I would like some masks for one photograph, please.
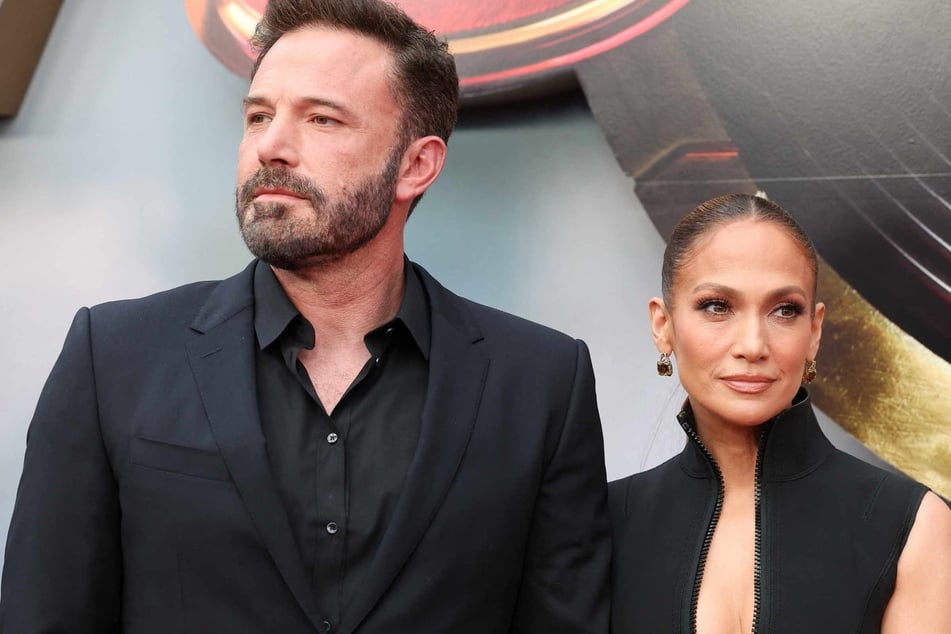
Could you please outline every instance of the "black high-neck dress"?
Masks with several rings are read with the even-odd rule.
[[[882,615],[895,586],[897,563],[926,488],[907,478],[886,472],[835,449],[820,431],[805,390],[801,390],[791,407],[763,426],[756,475],[756,519],[754,565],[754,634],[866,634],[880,631]],[[689,405],[677,417],[690,439],[682,453],[652,470],[611,483],[609,496],[614,532],[612,631],[616,634],[695,633],[697,598],[708,547],[722,506],[722,484],[717,465],[697,437]]]

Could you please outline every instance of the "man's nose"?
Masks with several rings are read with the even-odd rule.
[[[257,150],[259,162],[263,165],[277,165],[296,166],[299,157],[297,132],[292,123],[285,117],[276,116],[269,123],[258,139]]]

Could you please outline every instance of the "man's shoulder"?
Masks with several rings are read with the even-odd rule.
[[[150,330],[154,331],[162,324],[174,324],[186,327],[195,317],[221,282],[217,281],[199,281],[137,298],[114,300],[89,307],[89,319],[95,331],[106,331],[127,328],[133,328],[141,331]]]
[[[563,346],[575,349],[577,344],[575,338],[556,329],[459,295],[443,286],[418,265],[414,265],[420,272],[429,297],[432,311],[442,313],[452,321],[469,322],[485,337],[494,341],[504,341],[513,343],[517,347],[540,345],[547,346]]]
[[[204,280],[189,283],[140,297],[126,298],[104,302],[90,307],[91,312],[103,315],[114,315],[163,309],[165,310],[177,306],[193,305],[206,299],[221,282],[221,280]]]
[[[535,372],[544,373],[550,371],[559,372],[566,368],[575,368],[579,360],[579,355],[587,356],[586,344],[571,336],[553,328],[504,311],[457,295],[456,299],[460,308],[470,315],[482,341],[493,358],[510,362],[519,367],[533,367]]]
[[[465,298],[460,297],[479,323],[485,330],[487,334],[491,334],[552,343],[558,342],[564,344],[574,342],[574,338],[564,332],[517,315]]]
[[[139,328],[169,321],[176,323],[190,323],[209,303],[213,296],[217,296],[216,303],[233,306],[239,309],[250,305],[253,300],[249,266],[245,270],[230,277],[219,280],[197,281],[137,298],[115,300],[95,305],[90,308],[90,316],[93,323],[118,327],[124,324],[134,325]]]

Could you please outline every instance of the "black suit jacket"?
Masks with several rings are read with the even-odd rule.
[[[138,300],[115,302],[79,311],[41,396],[29,433],[25,462],[7,545],[0,606],[0,631],[4,634],[125,632],[131,634],[311,632],[324,630],[267,457],[255,398],[252,266],[225,281],[198,283]],[[432,328],[429,383],[418,444],[400,499],[366,580],[332,632],[386,633],[607,632],[609,536],[602,440],[589,355],[583,343],[546,328],[456,297],[416,266],[430,300]]]

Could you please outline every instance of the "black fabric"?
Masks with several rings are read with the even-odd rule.
[[[304,366],[297,359],[302,348],[314,348],[315,331],[291,303],[268,265],[258,263],[254,276],[257,394],[269,461],[291,523],[292,530],[321,612],[332,623],[339,623],[344,606],[348,605],[368,570],[398,500],[417,443],[428,376],[429,311],[419,278],[406,265],[403,301],[395,318],[364,336],[370,357],[330,415],[324,409]]]
[[[853,632],[863,634],[879,632],[883,611],[894,588],[897,561],[927,488],[909,479],[880,470],[834,448],[820,430],[804,389],[795,405],[778,416],[771,424],[764,449],[761,534],[764,573],[758,633],[785,634]],[[694,441],[689,441],[682,453],[654,469],[610,483],[610,504],[614,537],[612,632],[690,633],[691,629],[691,601],[703,538],[713,513],[718,487],[712,466]]]
[[[342,634],[459,634],[514,633],[604,634],[607,630],[610,541],[603,449],[590,357],[584,344],[560,333],[457,297],[414,264],[430,308],[429,378],[418,441],[396,505],[366,575],[337,624],[322,613],[300,554],[267,452],[256,395],[253,266],[221,282],[202,282],[137,300],[110,303],[79,311],[41,397],[30,428],[23,470],[8,537],[0,598],[0,633],[247,634],[311,634],[329,628]]]

